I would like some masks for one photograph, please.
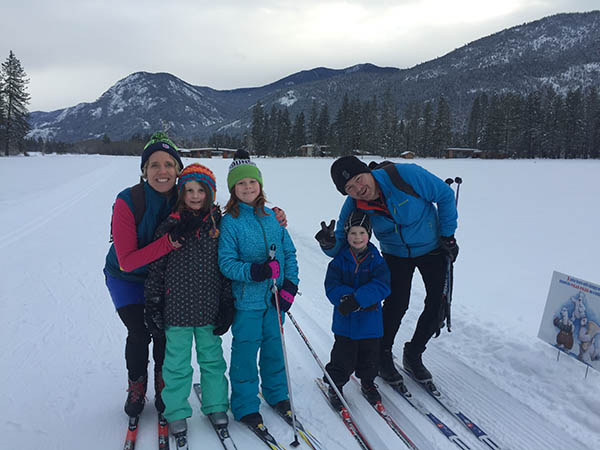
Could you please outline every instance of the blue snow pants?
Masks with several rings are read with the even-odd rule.
[[[261,387],[263,397],[271,405],[288,398],[288,390],[276,309],[273,305],[269,305],[268,309],[254,311],[237,310],[232,327],[232,345],[230,369],[231,397],[231,406],[234,417],[238,420],[247,415],[259,411],[260,400],[258,396],[258,369],[260,369]],[[260,349],[260,353],[257,367],[257,356]]]

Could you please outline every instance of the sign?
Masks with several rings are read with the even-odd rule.
[[[600,285],[589,282],[555,271],[552,277],[548,296],[538,334],[539,338],[600,372]]]

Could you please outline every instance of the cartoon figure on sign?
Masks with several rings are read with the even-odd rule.
[[[590,362],[594,359],[598,359],[599,355],[597,345],[594,344],[594,338],[598,335],[600,335],[600,326],[595,322],[591,321],[586,317],[582,317],[580,323],[580,327],[578,335],[579,345],[579,352],[578,359],[584,362]]]
[[[554,317],[553,323],[559,330],[556,340],[558,347],[562,349],[571,349],[574,343],[573,336],[574,326],[572,321],[569,317],[568,311],[566,307],[563,307],[560,312],[560,317]]]
[[[585,293],[579,292],[570,299],[574,304],[573,319],[581,319],[586,317],[586,307],[584,303],[585,297]]]

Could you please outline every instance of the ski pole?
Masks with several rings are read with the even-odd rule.
[[[458,204],[460,185],[462,184],[462,179],[461,177],[457,177],[453,180],[457,183],[456,198],[456,206],[457,208]]]
[[[443,289],[443,298],[446,304],[445,319],[448,332],[451,332],[451,308],[453,285],[453,264],[449,256],[447,259],[447,265],[446,278]],[[456,182],[457,186],[455,204],[457,208],[458,202],[460,185],[462,184],[462,178],[456,176],[455,179],[448,178],[444,181],[450,186]],[[439,329],[435,337],[439,336]]]
[[[300,327],[290,312],[288,310],[287,314],[289,318],[292,322],[305,343],[312,355],[315,360],[323,372],[327,379],[331,387],[332,387],[346,409],[351,418],[353,416],[350,408],[346,401],[329,374],[326,370],[322,362],[316,353],[305,335],[302,331]]]
[[[292,425],[294,432],[294,441],[289,444],[293,447],[296,447],[300,445],[298,438],[296,419],[296,415],[293,401],[292,390],[288,366],[286,349],[279,301],[279,296],[275,278],[273,280],[272,291],[274,295],[280,334],[281,344],[284,360],[284,365],[288,387],[290,406],[292,413]],[[272,244],[269,251],[269,259],[274,261],[276,248],[275,244]]]

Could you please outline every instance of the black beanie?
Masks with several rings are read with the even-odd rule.
[[[363,211],[358,209],[354,209],[350,214],[346,220],[344,226],[344,230],[347,235],[351,227],[358,226],[363,227],[367,232],[370,239],[372,232],[372,228],[369,216]]]
[[[179,165],[180,170],[184,167],[176,146],[164,132],[155,132],[145,146],[141,158],[140,168],[143,170],[144,166],[151,155],[157,151],[162,151],[167,153],[173,157]]]
[[[366,164],[354,156],[344,156],[337,159],[332,165],[330,170],[332,179],[338,190],[342,195],[346,195],[345,186],[348,181],[355,176],[362,173],[369,173],[370,170]]]

